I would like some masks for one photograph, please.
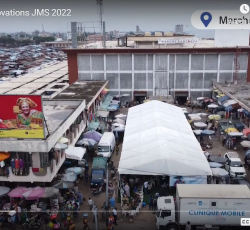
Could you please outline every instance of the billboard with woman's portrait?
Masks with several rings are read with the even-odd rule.
[[[14,138],[27,139],[25,138],[32,139],[42,139],[45,137],[44,132],[44,118],[42,104],[42,97],[39,95],[0,95],[0,102],[1,106],[0,113],[0,138]]]

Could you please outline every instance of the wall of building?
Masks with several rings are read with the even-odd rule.
[[[111,93],[118,94],[130,93],[130,97],[123,99],[128,100],[133,99],[133,91],[146,91],[148,96],[155,95],[165,95],[169,93],[175,97],[176,92],[188,92],[188,96],[192,99],[201,96],[211,96],[212,81],[224,82],[227,81],[232,83],[234,70],[234,53],[228,53],[222,54],[213,53],[209,54],[94,54],[90,55],[84,54],[78,54],[77,58],[78,74],[79,80],[109,80],[109,88]],[[238,58],[240,69],[238,72],[238,79],[246,79],[247,70],[248,54],[242,52]]]

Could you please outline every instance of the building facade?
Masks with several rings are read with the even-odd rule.
[[[240,53],[236,48],[180,48],[176,49],[94,49],[82,50],[78,49],[72,50],[63,50],[68,53],[69,81],[70,84],[78,80],[108,80],[110,93],[115,94],[129,94],[131,95],[123,100],[134,100],[136,96],[143,96],[166,95],[170,94],[174,97],[181,96],[186,96],[195,99],[200,96],[211,96],[212,81],[223,82],[232,82],[234,73],[237,72],[238,80],[250,79],[250,71],[249,56],[250,48],[242,48]],[[236,57],[237,55],[237,71],[235,69]]]

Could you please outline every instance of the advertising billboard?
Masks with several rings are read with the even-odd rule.
[[[35,139],[42,139],[45,137],[44,128],[44,119],[42,103],[42,97],[39,95],[0,95],[0,103],[2,107],[0,111],[0,138],[4,138]]]
[[[179,176],[170,176],[169,186],[170,185],[172,187],[176,187],[177,184],[207,184],[207,176],[195,176],[191,177],[183,176],[185,177]]]

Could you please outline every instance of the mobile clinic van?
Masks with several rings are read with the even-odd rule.
[[[214,184],[177,184],[176,191],[176,203],[172,196],[158,197],[157,202],[156,223],[157,229],[176,230],[180,230],[182,226],[185,226],[189,220],[194,229],[198,226],[211,225],[214,227],[219,227],[219,230],[231,230],[240,229],[241,222],[241,218],[250,218],[250,190],[247,185],[236,185]]]
[[[100,156],[107,157],[105,158],[110,158],[114,150],[115,146],[115,137],[113,133],[111,132],[104,132],[104,133],[100,141],[99,142],[98,147],[98,151],[97,155]]]

